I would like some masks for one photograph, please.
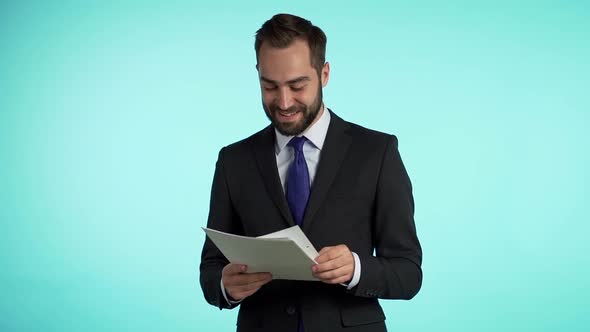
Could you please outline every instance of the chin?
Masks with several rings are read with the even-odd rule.
[[[278,122],[278,121],[274,123],[274,127],[282,134],[286,136],[293,136],[301,134],[304,130],[304,128],[301,128],[301,124],[300,121],[288,122]]]

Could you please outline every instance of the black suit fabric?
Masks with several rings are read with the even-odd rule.
[[[410,299],[419,291],[422,281],[422,252],[414,224],[414,205],[410,181],[399,154],[395,136],[373,131],[345,121],[331,112],[331,119],[313,184],[302,227],[303,231],[318,250],[324,247],[345,244],[360,257],[361,275],[358,285],[349,291],[343,286],[314,282],[274,280],[240,303],[237,326],[238,331],[296,331],[299,317],[303,320],[306,332],[335,331],[385,331],[385,316],[377,299]],[[275,135],[273,127],[269,126],[248,138],[223,148],[219,154],[212,187],[208,227],[226,232],[249,236],[259,236],[295,225],[287,204],[278,173],[275,154]],[[239,305],[228,305],[220,290],[221,270],[228,262],[211,241],[206,239],[202,253],[200,282],[207,302],[220,308],[232,308]]]

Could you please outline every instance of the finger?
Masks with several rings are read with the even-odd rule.
[[[328,252],[338,252],[349,251],[349,249],[346,245],[342,244],[334,246],[327,246],[321,249],[319,253],[320,254],[322,254]]]
[[[235,286],[250,284],[261,280],[265,280],[267,279],[271,281],[272,277],[270,273],[240,273],[242,274],[232,275],[224,279],[224,285],[237,285]]]
[[[240,300],[252,294],[265,284],[271,281],[271,279],[262,280],[244,285],[226,287],[226,290],[231,297],[237,300]]]
[[[338,258],[338,257],[351,255],[351,252],[349,248],[345,245],[337,245],[339,246],[327,247],[323,248],[320,252],[320,255],[316,258],[316,262],[321,263],[334,259]]]
[[[353,266],[343,266],[336,269],[331,270],[317,273],[313,274],[318,278],[324,280],[328,280],[338,278],[345,275],[352,274],[353,268]]]
[[[253,283],[259,282],[260,281],[264,281],[268,282],[268,281],[272,280],[272,274],[265,272],[261,272],[257,273],[242,273],[234,275],[228,276],[225,278],[223,283],[225,287],[237,286],[246,285]]]
[[[234,299],[240,301],[250,296],[258,291],[258,289],[253,289],[251,290],[242,292],[238,292],[234,295],[229,295]]]
[[[261,287],[263,285],[271,281],[272,279],[268,278],[270,279],[264,279],[253,282],[247,284],[243,284],[230,287],[233,288],[231,289],[240,292],[244,292],[257,289]]]
[[[316,273],[328,271],[340,268],[341,267],[347,265],[353,265],[354,263],[354,258],[351,256],[343,255],[334,259],[324,262],[320,264],[317,264],[312,267],[312,271]]]
[[[321,250],[320,249],[319,256],[314,260],[318,263],[323,263],[333,259],[339,256],[340,255],[336,249],[335,247],[326,247]]]
[[[327,246],[323,248],[319,251],[319,253],[320,255],[335,248],[336,247],[331,246]]]
[[[246,271],[247,270],[247,266],[243,264],[232,264],[230,263],[224,267],[222,271],[222,275],[230,275],[242,273]]]
[[[315,276],[322,281],[328,283],[341,283],[350,281],[352,279],[353,271],[354,270],[353,266],[344,266],[337,269],[325,272],[320,273],[316,273]]]
[[[272,279],[263,280],[245,285],[229,287],[225,289],[232,298],[237,300],[241,300],[253,294],[261,288],[265,284],[271,281]]]

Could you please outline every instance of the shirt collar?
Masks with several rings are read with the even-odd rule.
[[[326,107],[322,105],[321,115],[317,122],[312,125],[306,129],[303,133],[297,136],[304,136],[317,148],[321,151],[326,137],[331,117],[329,111]],[[294,136],[287,136],[282,134],[275,128],[276,139],[275,144],[275,152],[277,156]]]

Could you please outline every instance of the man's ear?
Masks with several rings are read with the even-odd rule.
[[[330,66],[329,62],[326,62],[323,66],[321,72],[321,79],[322,87],[326,87],[327,83],[328,84],[330,72]]]

